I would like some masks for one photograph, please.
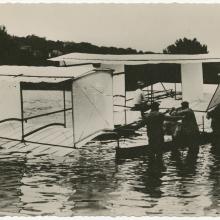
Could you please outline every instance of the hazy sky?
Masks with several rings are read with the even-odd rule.
[[[139,50],[161,52],[168,45],[174,43],[176,39],[184,37],[192,38],[196,37],[201,43],[207,44],[210,53],[220,53],[220,5],[201,5],[159,4],[150,5],[148,4],[133,5],[117,4],[94,4],[90,5],[86,4],[77,5],[69,4],[63,5],[39,4],[33,5],[29,4],[20,4],[15,5],[11,4],[2,4],[0,7],[0,23],[6,26],[8,33],[19,36],[24,36],[33,34],[53,40],[58,40],[80,42],[89,42],[101,46],[131,47]]]

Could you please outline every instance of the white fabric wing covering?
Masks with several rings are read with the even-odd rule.
[[[9,76],[19,76],[19,78],[22,76],[33,76],[29,79],[25,78],[27,82],[28,81],[32,82],[34,78],[33,79],[34,76],[45,77],[54,77],[52,78],[60,77],[64,77],[68,78],[69,77],[71,78],[78,77],[85,74],[94,69],[92,65],[88,63],[88,65],[77,66],[63,67],[45,66],[45,67],[25,66],[8,66],[6,65],[0,66],[0,76],[8,75]]]
[[[181,69],[182,89],[182,97],[184,101],[193,102],[191,101],[199,100],[203,100],[203,76],[202,63],[189,63],[187,64],[183,64],[181,65]]]
[[[15,79],[10,78],[2,77],[0,83],[0,120],[2,120],[10,118],[21,118],[21,114],[20,97],[20,86],[19,82]]]
[[[61,56],[55,57],[48,60],[63,62],[64,62],[68,65],[74,64],[91,63],[114,64],[120,64],[135,65],[140,64],[155,63],[176,63],[180,64],[187,63],[195,63],[214,62],[218,62],[220,61],[220,57],[215,55],[216,54],[197,54],[193,55],[189,54],[131,54],[127,55],[99,54],[74,53],[73,53],[69,53]]]
[[[25,82],[38,83],[42,82],[47,83],[58,83],[69,79],[67,77],[74,78],[72,83],[73,113],[73,129],[74,143],[76,147],[81,146],[106,130],[113,130],[114,126],[113,117],[113,71],[109,69],[101,70],[103,69],[95,70],[91,70],[91,65],[87,66],[79,67],[64,67],[60,73],[61,68],[41,68],[17,67],[19,68],[5,66],[0,68],[0,121],[6,119],[12,118],[21,119],[20,86],[20,82]],[[57,70],[56,74],[48,70]],[[47,90],[50,90],[49,86]],[[65,70],[70,70],[66,72]],[[62,72],[65,74],[60,74]]]
[[[74,138],[75,146],[79,147],[99,134],[104,130],[108,129],[112,130],[114,126],[113,121],[113,100],[112,75],[111,71],[102,71],[100,70],[98,71],[80,78],[73,82],[72,93],[73,91],[73,108],[74,130]]]
[[[219,84],[209,104],[207,110],[208,110],[214,107],[220,103],[220,86]]]
[[[24,66],[10,66],[4,65],[6,66],[0,66],[0,120],[11,118],[21,118],[20,94],[20,82],[26,82],[39,83],[41,82],[56,83],[64,81],[68,79],[68,77],[71,78],[79,77],[85,74],[90,72],[94,69],[92,65],[88,65],[67,67],[56,67],[50,66],[46,67]]]

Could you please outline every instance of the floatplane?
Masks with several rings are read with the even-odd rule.
[[[146,92],[151,101],[157,100],[161,100],[161,109],[168,109],[172,107],[176,107],[180,105],[181,100],[186,100],[190,102],[190,107],[195,111],[199,125],[201,134],[209,133],[210,125],[206,120],[204,116],[208,110],[216,106],[220,101],[220,89],[216,82],[214,91],[208,94],[205,93],[204,89],[202,64],[220,62],[220,57],[205,54],[201,55],[176,55],[158,54],[124,55],[110,55],[92,54],[72,53],[49,59],[60,63],[58,67],[36,67],[14,66],[1,66],[0,69],[0,113],[0,125],[1,139],[5,139],[11,141],[18,141],[25,144],[19,148],[34,150],[34,146],[45,145],[58,148],[61,147],[70,151],[83,146],[94,138],[115,135],[117,139],[116,156],[123,156],[145,151],[148,144],[147,136],[142,137],[142,144],[133,142],[129,139],[129,145],[122,146],[124,142],[120,142],[120,137],[137,128],[137,121],[140,121],[140,117],[139,112],[131,111],[130,102],[132,99],[126,90],[126,75],[125,66],[151,64],[157,65],[162,64],[176,64],[180,66],[181,80],[180,86],[181,98],[177,98],[178,92],[176,88],[176,81],[174,84],[175,89],[166,89],[162,82],[150,83],[150,89],[146,88]],[[59,106],[55,104],[56,110],[48,111],[47,102],[55,103],[59,99]],[[40,104],[40,107],[27,108],[27,102],[33,102],[34,105]],[[158,86],[158,83],[162,85],[163,94],[159,91],[152,88]],[[165,139],[167,143],[172,142],[172,138],[166,135]],[[40,98],[30,99],[37,94],[44,100],[42,102]],[[48,95],[50,91],[56,92],[55,97]],[[46,123],[46,117],[50,117],[50,123]],[[56,121],[62,118],[61,122]]]

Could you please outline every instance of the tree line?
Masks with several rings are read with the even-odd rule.
[[[78,43],[70,41],[68,42],[48,40],[44,37],[40,37],[35,35],[30,35],[23,37],[13,36],[7,33],[7,30],[5,26],[0,26],[0,65],[36,65],[34,66],[43,65],[54,65],[54,63],[46,59],[74,52],[84,53],[105,54],[155,54],[151,51],[146,51],[138,50],[130,48],[123,48],[100,46],[94,45],[90,43],[86,42],[82,42]],[[170,45],[162,51],[165,54],[197,54],[208,53],[207,45],[200,43],[196,38],[192,39],[182,38],[184,39],[178,39],[175,43]]]
[[[139,54],[154,53],[150,51],[143,51],[130,48],[121,48],[113,47],[97,46],[87,42],[82,42],[78,43],[74,42],[68,42],[48,40],[43,37],[39,37],[35,35],[30,35],[23,37],[12,36],[8,34],[5,26],[0,26],[0,65],[50,65],[54,64],[47,60],[49,58],[58,56],[74,52],[84,53],[105,54]]]

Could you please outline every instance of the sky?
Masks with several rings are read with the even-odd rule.
[[[130,47],[138,50],[160,52],[169,45],[174,43],[177,39],[185,37],[192,39],[196,37],[201,43],[208,46],[209,53],[214,54],[220,54],[220,4],[188,4],[186,5],[180,4],[89,4],[0,4],[0,24],[5,25],[9,34],[20,36],[26,36],[32,34],[52,40],[56,40],[80,42],[89,42],[101,46],[111,46],[127,48]]]

